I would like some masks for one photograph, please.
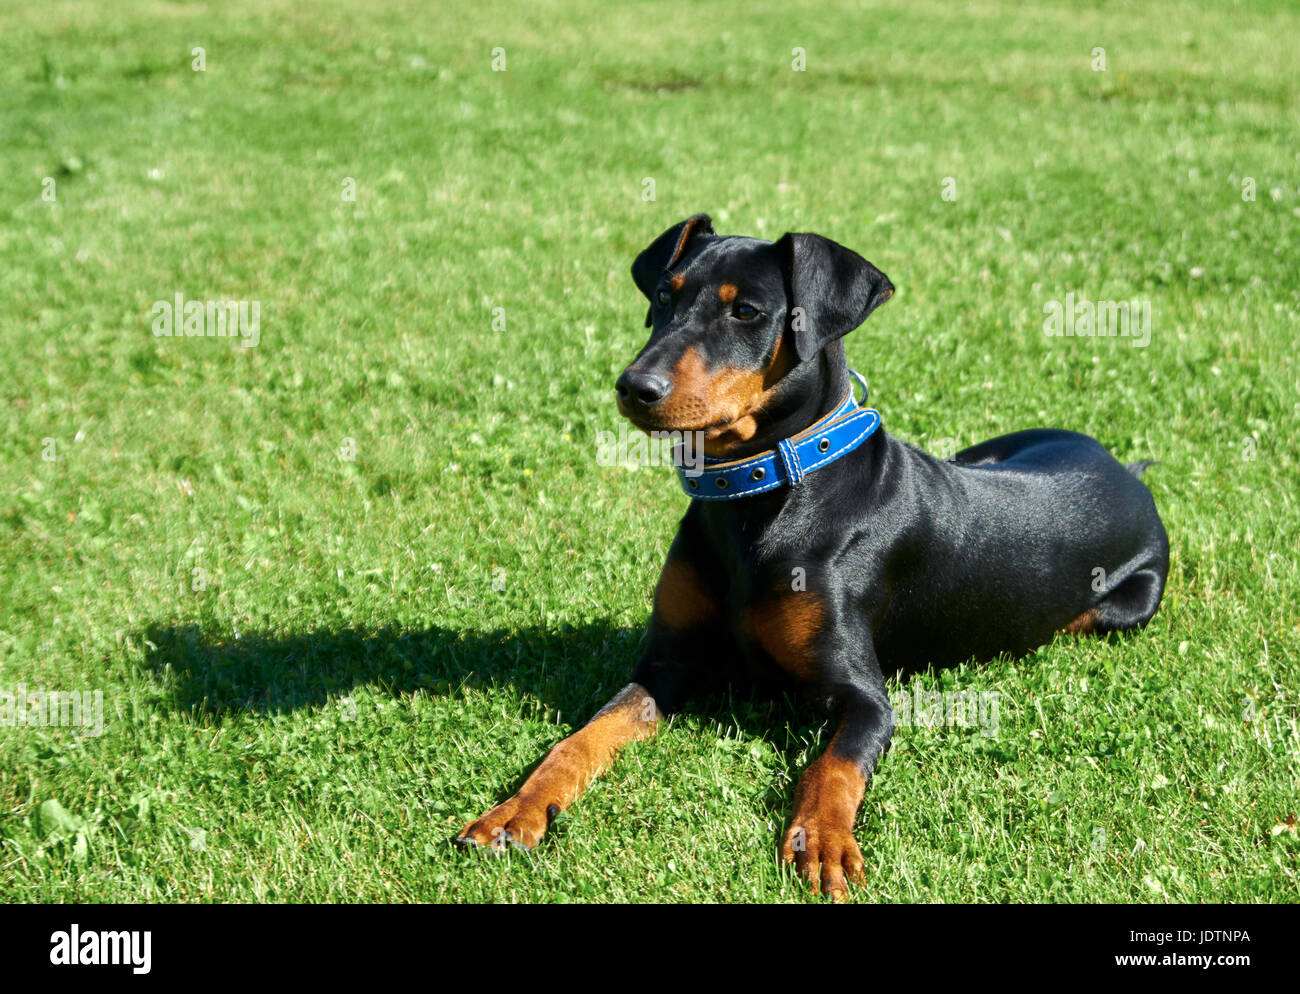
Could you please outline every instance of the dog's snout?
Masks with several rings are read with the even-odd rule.
[[[629,367],[622,373],[616,384],[616,390],[619,397],[624,403],[643,408],[649,408],[663,400],[670,392],[672,388],[671,382],[661,376]]]

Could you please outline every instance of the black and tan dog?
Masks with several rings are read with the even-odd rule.
[[[895,722],[882,673],[1028,651],[1061,632],[1100,633],[1141,627],[1158,610],[1168,566],[1168,541],[1150,493],[1137,477],[1144,464],[1122,465],[1091,437],[1063,430],[1030,430],[992,439],[941,461],[874,429],[880,418],[853,404],[842,339],[893,294],[893,286],[881,272],[851,250],[815,234],[788,234],[776,242],[715,235],[707,215],[696,215],[668,230],[637,258],[631,273],[650,303],[651,338],[617,383],[619,411],[643,431],[702,431],[709,462],[702,476],[682,478],[692,497],[658,583],[646,648],[631,683],[579,731],[555,746],[515,796],[463,829],[462,845],[534,847],[556,813],[568,806],[626,742],[651,735],[662,718],[694,693],[736,683],[763,689],[803,688],[829,707],[839,723],[828,748],[802,775],[781,854],[822,892],[840,899],[864,866],[852,829],[868,778],[889,743]]]

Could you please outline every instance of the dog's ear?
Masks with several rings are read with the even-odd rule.
[[[848,248],[816,234],[786,233],[777,244],[783,252],[791,292],[790,315],[796,351],[800,361],[811,360],[824,346],[860,326],[874,310],[892,296],[895,288],[887,277],[869,262]]]
[[[667,230],[638,255],[632,266],[632,277],[641,291],[649,300],[664,271],[675,265],[688,250],[693,238],[714,234],[710,217],[706,214],[701,213],[692,216]],[[647,311],[646,327],[652,326],[651,311]]]

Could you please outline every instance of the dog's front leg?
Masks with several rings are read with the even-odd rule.
[[[843,684],[832,691],[839,713],[838,727],[825,752],[806,769],[796,789],[793,815],[782,845],[782,860],[794,863],[802,876],[819,892],[838,902],[847,898],[847,881],[864,882],[863,860],[852,830],[868,779],[888,745],[894,728],[894,715],[881,679]]]
[[[659,582],[645,650],[631,682],[582,728],[553,747],[516,795],[465,827],[456,842],[463,846],[489,846],[501,851],[508,843],[531,849],[545,832],[554,816],[574,802],[594,777],[609,767],[624,744],[653,736],[662,720],[690,696],[695,671],[713,643],[707,635],[718,614],[716,603],[681,550],[686,543],[678,537]]]
[[[592,779],[609,767],[624,744],[653,735],[663,715],[649,691],[638,683],[631,683],[624,688],[582,728],[555,745],[515,795],[465,827],[456,841],[465,847],[480,846],[501,850],[508,844],[530,849],[536,845],[556,815],[574,802]]]

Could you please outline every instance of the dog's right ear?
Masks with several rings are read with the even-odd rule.
[[[862,324],[873,311],[893,295],[895,288],[885,274],[855,252],[817,234],[787,233],[777,244],[782,250],[785,258],[792,297],[791,310],[796,352],[801,362],[810,360],[832,341],[842,337]]]
[[[635,259],[631,270],[634,281],[642,293],[653,302],[652,296],[664,271],[676,264],[688,252],[692,239],[714,234],[710,217],[706,214],[701,213],[692,216],[669,229],[662,234]],[[652,326],[652,309],[647,312],[646,327]]]

